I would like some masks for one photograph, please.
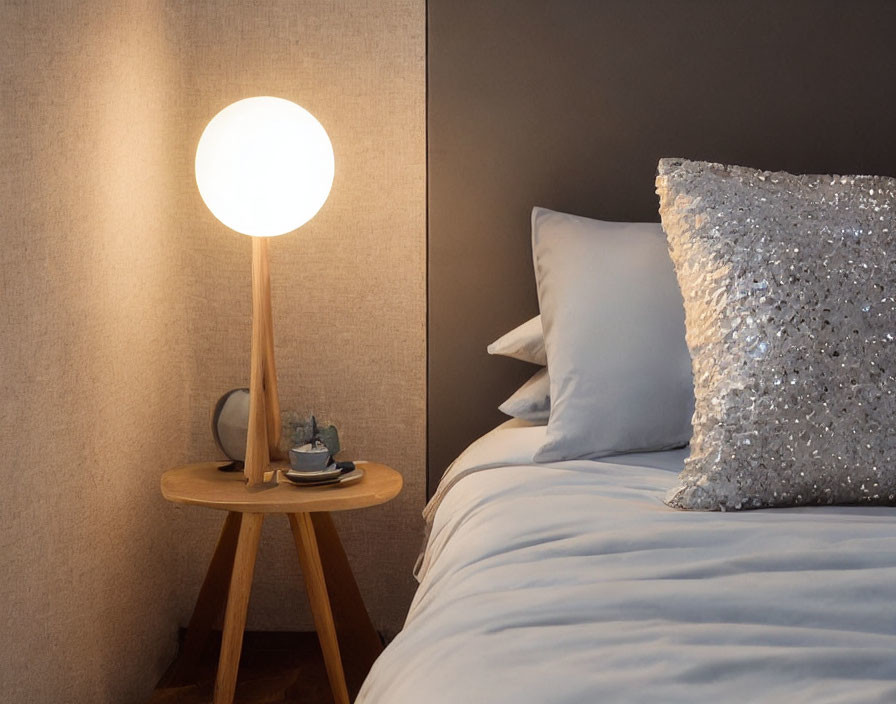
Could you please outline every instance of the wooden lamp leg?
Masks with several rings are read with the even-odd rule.
[[[187,630],[181,653],[172,679],[172,683],[182,685],[194,681],[203,654],[214,623],[223,611],[226,604],[240,530],[242,514],[237,512],[229,512],[226,519],[213,556],[196,602]]]
[[[344,665],[349,692],[356,695],[374,662],[383,651],[383,645],[367,611],[340,539],[330,514],[326,512],[315,512],[310,514],[320,555],[339,643],[351,644],[351,657],[345,660]]]
[[[349,700],[343,667],[320,554],[312,520],[308,513],[288,514],[297,550],[315,625],[319,640],[335,704],[349,704]]]
[[[262,279],[265,328],[263,381],[267,428],[267,441],[270,457],[274,459],[280,459],[281,413],[278,391],[274,351],[273,327],[269,259],[267,252],[267,238],[264,238],[264,248]]]
[[[279,457],[279,444],[281,431],[280,412],[274,360],[270,278],[267,237],[252,237],[252,326],[249,421],[245,467],[244,471],[249,486],[262,484],[271,459]]]
[[[231,704],[234,698],[248,605],[264,514],[260,513],[245,513],[242,517],[228,594],[222,638],[222,643],[214,693],[214,704]]]

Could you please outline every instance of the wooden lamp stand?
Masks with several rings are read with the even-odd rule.
[[[268,241],[268,237],[252,237],[252,324],[249,420],[244,473],[249,487],[263,484],[272,459],[281,459],[279,446],[281,433],[280,405],[278,396],[274,352]]]

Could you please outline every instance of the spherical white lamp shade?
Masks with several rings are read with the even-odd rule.
[[[254,97],[238,101],[223,109],[207,125],[198,144],[195,163],[196,179],[201,196],[213,214],[224,224],[240,233],[261,237],[282,235],[300,227],[315,215],[327,199],[334,176],[334,155],[330,140],[322,125],[307,111],[293,102],[276,97]]]

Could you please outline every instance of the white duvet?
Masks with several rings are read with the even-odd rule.
[[[661,500],[674,481],[687,450],[533,466],[530,459],[543,440],[544,427],[500,427],[477,441],[452,465],[427,511],[432,530],[418,573],[421,582],[403,630],[376,662],[357,700],[364,704],[667,702],[896,702],[896,508],[843,507],[780,509],[730,513],[683,512],[666,507]]]

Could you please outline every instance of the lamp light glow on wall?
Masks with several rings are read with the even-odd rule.
[[[334,178],[334,154],[328,135],[320,123],[305,109],[287,100],[273,97],[254,97],[238,101],[223,109],[207,125],[198,144],[195,163],[196,180],[202,198],[213,214],[225,225],[238,232],[252,237],[252,288],[253,294],[249,424],[244,472],[250,486],[262,483],[271,459],[279,459],[280,413],[274,356],[267,238],[285,234],[298,228],[314,217],[327,199]]]

